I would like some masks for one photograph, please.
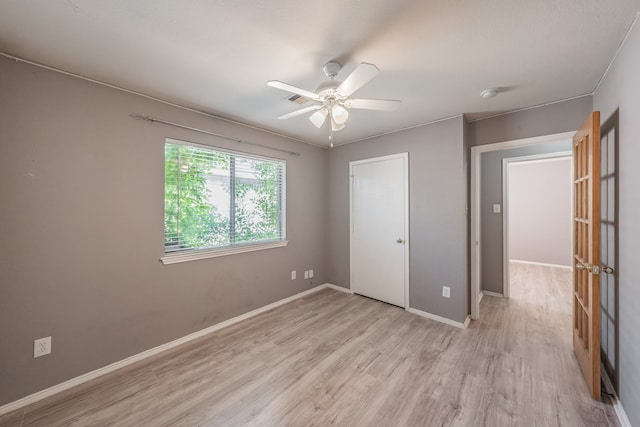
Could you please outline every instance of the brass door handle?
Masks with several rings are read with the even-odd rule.
[[[580,263],[576,263],[576,269],[579,270],[585,270],[589,272],[593,271],[592,270],[592,266],[589,264],[584,265]]]
[[[614,273],[614,269],[610,267],[598,266],[593,266],[587,263],[586,265],[577,262],[576,265],[576,269],[579,270],[585,270],[594,274],[597,275],[601,272],[608,274],[612,274]]]

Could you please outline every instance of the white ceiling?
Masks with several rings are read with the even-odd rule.
[[[52,0],[44,1],[2,0],[0,7],[0,52],[26,59],[315,144],[327,145],[328,128],[316,129],[304,115],[283,121],[276,117],[301,107],[286,100],[288,93],[266,86],[267,80],[280,80],[313,91],[325,78],[321,65],[333,59],[344,65],[337,79],[343,79],[361,62],[375,63],[382,72],[354,95],[360,98],[385,98],[402,100],[401,109],[391,112],[352,110],[346,128],[333,136],[340,144],[465,113],[476,118],[592,93],[640,9],[640,0],[327,0],[319,1],[289,0]],[[501,88],[502,94],[487,101],[478,97],[482,90],[491,87]]]

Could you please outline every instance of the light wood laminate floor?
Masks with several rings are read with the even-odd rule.
[[[362,297],[327,289],[219,331],[195,343],[96,380],[1,417],[0,426],[166,426],[320,426],[325,425],[368,426],[618,426],[612,406],[591,400],[571,348],[571,273],[561,269],[513,264],[512,299],[484,297],[481,303],[481,318],[464,330],[412,315],[402,309]]]

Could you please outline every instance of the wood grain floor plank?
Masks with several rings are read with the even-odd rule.
[[[511,299],[485,297],[481,304],[481,319],[463,330],[409,314],[405,310],[366,298],[327,289],[231,326],[183,346],[1,417],[0,427],[43,426],[339,426],[619,426],[611,405],[590,398],[571,347],[571,275],[567,270],[512,263]]]
[[[23,419],[24,413],[24,409],[20,409],[13,411],[3,415],[0,415],[0,426],[5,427],[21,427]]]

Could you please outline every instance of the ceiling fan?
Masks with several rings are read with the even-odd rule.
[[[278,117],[278,119],[287,119],[310,112],[315,111],[308,119],[319,129],[329,116],[332,132],[343,129],[348,118],[348,109],[384,110],[388,111],[398,109],[402,101],[397,100],[375,99],[351,99],[351,95],[375,77],[380,71],[375,65],[368,63],[362,63],[342,82],[334,80],[341,68],[340,64],[332,61],[325,64],[323,69],[329,80],[320,84],[314,93],[277,80],[273,80],[266,82],[269,86],[296,94],[312,101],[314,105],[304,108],[295,111]]]

